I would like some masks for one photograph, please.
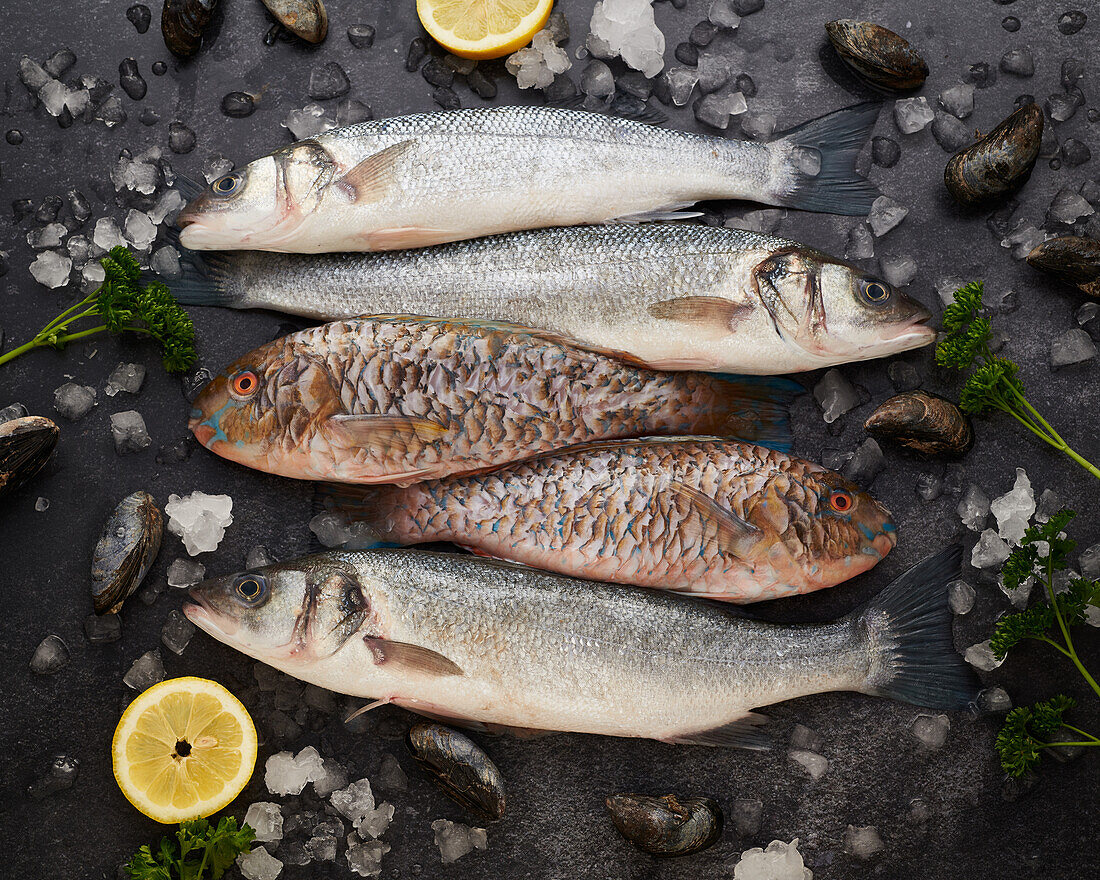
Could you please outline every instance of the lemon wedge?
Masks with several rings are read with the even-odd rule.
[[[163,681],[140,694],[125,710],[116,728],[112,745],[114,775],[123,793],[137,809],[154,820],[167,824],[210,815],[227,806],[244,788],[252,774],[257,756],[257,734],[246,708],[229,691],[216,682],[195,677],[184,677]]]
[[[417,0],[417,13],[424,27],[435,40],[455,55],[475,60],[495,58],[510,54],[529,44],[534,36],[545,24],[551,12],[553,0]]]

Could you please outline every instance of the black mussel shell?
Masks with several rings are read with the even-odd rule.
[[[877,439],[892,441],[921,455],[960,455],[968,451],[973,442],[973,431],[969,420],[954,403],[943,398],[920,391],[909,391],[891,398],[878,407],[864,423],[865,430]]]
[[[426,769],[445,794],[476,815],[491,820],[500,819],[504,814],[506,803],[503,777],[488,755],[476,744],[462,733],[440,724],[429,722],[421,722],[414,725],[407,734],[406,743],[410,751],[419,764]]]
[[[213,16],[218,0],[165,0],[161,22],[162,33],[166,46],[172,53],[182,57],[189,57],[197,52],[201,45],[203,32]]]
[[[96,614],[117,613],[127,597],[135,591],[151,567],[160,548],[163,530],[162,515],[154,500],[148,493],[139,490],[123,499],[108,518],[93,554],[91,572],[93,608]]]
[[[1015,192],[1028,180],[1040,151],[1044,123],[1042,110],[1035,104],[1028,104],[1015,111],[988,134],[971,146],[950,157],[944,172],[945,185],[957,202],[965,206],[974,206]]]
[[[1045,241],[1034,248],[1026,258],[1029,265],[1054,276],[1067,283],[1077,287],[1089,296],[1100,298],[1100,241],[1085,237],[1066,236]]]
[[[328,20],[326,11],[322,0],[262,0],[263,4],[276,19],[291,32],[310,43],[320,43],[325,39],[328,29]]]
[[[673,794],[657,797],[631,793],[624,793],[606,797],[606,806],[617,829],[624,837],[640,849],[657,856],[667,857],[689,855],[711,846],[721,834],[723,819],[718,803],[708,798],[692,798],[680,800]]]
[[[52,420],[40,416],[25,416],[0,424],[0,497],[13,491],[27,482],[43,468],[49,459],[58,441],[59,429]]]
[[[929,72],[927,64],[905,39],[890,30],[872,23],[844,19],[828,22],[825,26],[830,41],[843,61],[862,78],[880,88],[899,91],[918,88],[925,80]]]

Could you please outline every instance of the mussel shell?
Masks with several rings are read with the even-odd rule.
[[[465,735],[451,728],[436,723],[419,722],[410,729],[406,738],[408,748],[419,764],[426,769],[445,794],[476,815],[491,820],[499,819],[504,814],[506,803],[503,777],[488,755]]]
[[[884,27],[868,22],[845,19],[828,22],[825,26],[830,41],[843,61],[860,76],[879,88],[897,91],[915,89],[923,83],[929,72],[927,64],[905,39]]]
[[[693,798],[678,800],[674,794],[657,797],[631,793],[624,793],[607,797],[605,803],[616,827],[623,836],[637,847],[651,854],[664,857],[688,855],[711,846],[721,834],[723,819],[718,803],[708,798]]]
[[[971,146],[958,152],[949,159],[944,174],[945,184],[957,202],[965,206],[975,206],[1015,192],[1028,180],[1039,154],[1044,122],[1042,110],[1035,104],[1028,104],[1013,113],[990,132]]]
[[[1100,298],[1100,242],[1090,238],[1077,236],[1066,236],[1041,242],[1026,257],[1028,264],[1035,268],[1053,275],[1063,281],[1075,286],[1088,295]]]
[[[26,416],[0,423],[0,497],[24,485],[46,465],[57,443],[59,435],[58,426],[48,418],[37,416]]]
[[[261,0],[270,13],[285,27],[296,35],[310,43],[320,43],[325,39],[328,29],[328,20],[326,11],[322,0]]]
[[[201,46],[203,32],[213,16],[218,0],[165,0],[162,12],[161,24],[162,34],[168,50],[181,57],[188,57],[196,53]]]
[[[163,530],[162,515],[153,498],[146,492],[139,490],[123,499],[108,519],[93,554],[91,570],[93,607],[97,614],[115,613],[120,609],[125,599],[135,591],[149,570],[160,548]]]
[[[864,423],[865,430],[875,438],[893,441],[906,448],[924,455],[960,455],[968,451],[973,442],[973,431],[969,420],[954,403],[943,398],[920,391],[911,391],[892,397],[877,408]]]

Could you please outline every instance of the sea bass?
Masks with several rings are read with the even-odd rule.
[[[374,316],[316,326],[279,339],[246,354],[213,380],[193,403],[190,428],[201,443],[223,457],[268,472],[297,478],[358,483],[409,483],[487,469],[575,443],[650,435],[718,434],[779,446],[790,444],[786,402],[800,387],[787,380],[752,377],[726,378],[704,373],[662,373],[625,363],[607,353],[582,349],[570,341],[514,325],[452,321],[406,316]]]
[[[923,306],[875,276],[794,241],[758,233],[693,224],[618,224],[526,231],[420,249],[371,254],[279,255],[244,251],[190,256],[200,269],[171,284],[180,302],[274,309],[325,321],[373,313],[415,313],[467,319],[507,320],[564,334],[590,345],[625,351],[654,369],[695,369],[752,374],[789,373],[890,355],[931,343],[935,334],[924,322],[932,316]]]
[[[371,251],[416,247],[522,229],[651,218],[705,199],[740,199],[841,214],[866,215],[878,191],[854,171],[854,161],[878,115],[878,104],[863,104],[818,118],[762,144],[664,129],[621,118],[558,108],[511,106],[421,114],[359,123],[292,144],[216,180],[187,205],[178,218],[183,246],[194,249],[245,249],[292,252]]]
[[[797,697],[832,691],[857,691],[939,709],[962,709],[974,695],[973,673],[953,647],[946,584],[959,573],[960,548],[954,547],[911,568],[862,609],[828,624],[773,624],[739,616],[721,606],[663,592],[566,578],[534,569],[465,556],[398,550],[327,553],[208,581],[194,587],[184,614],[210,636],[295,677],[336,692],[390,702],[427,714],[515,728],[581,732],[698,744],[766,748],[769,743],[757,726],[765,719],[750,710]]]
[[[633,441],[603,441],[554,452],[481,475],[456,476],[406,487],[324,486],[323,504],[357,525],[355,532],[362,541],[396,544],[449,541],[476,552],[577,577],[703,594],[711,598],[743,603],[794,595],[834,585],[872,568],[896,544],[896,530],[888,511],[868,494],[833,471],[773,450],[732,440],[684,439],[646,439]]]

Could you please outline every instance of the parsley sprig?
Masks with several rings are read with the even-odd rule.
[[[137,880],[219,880],[233,863],[239,854],[248,851],[255,837],[255,831],[246,824],[239,828],[234,817],[224,816],[215,827],[206,819],[194,819],[182,823],[173,836],[164,836],[155,850],[147,845],[140,848],[129,863],[130,877]]]
[[[1079,455],[1026,399],[1017,364],[1008,359],[994,355],[990,347],[993,334],[991,322],[983,313],[984,283],[975,280],[954,291],[954,301],[945,308],[942,324],[946,335],[936,347],[936,364],[964,371],[973,369],[962,388],[959,407],[970,415],[981,416],[997,410],[1008,414],[1046,443],[1070,457],[1100,480],[1100,469]]]

